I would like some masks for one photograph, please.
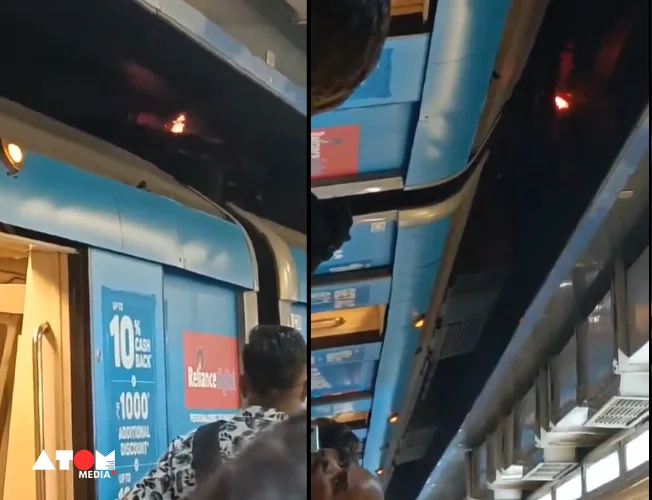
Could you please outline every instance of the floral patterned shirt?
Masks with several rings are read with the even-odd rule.
[[[192,468],[192,459],[193,441],[195,430],[186,435],[179,437],[172,441],[168,449],[160,459],[155,468],[139,481],[134,486],[122,499],[127,500],[189,500],[195,490],[195,474]],[[235,414],[231,420],[225,421],[220,430],[219,437],[219,444],[222,460],[227,461],[235,457],[252,437],[272,423],[286,419],[287,415],[272,409],[264,410],[258,406],[251,406]]]

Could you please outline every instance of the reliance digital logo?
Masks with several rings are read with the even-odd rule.
[[[95,456],[91,451],[85,450],[81,450],[73,454],[73,450],[56,450],[55,454],[56,460],[59,464],[59,470],[70,470],[70,462],[72,461],[77,469],[79,469],[79,478],[97,479],[100,478],[108,478],[112,475],[116,474],[115,467],[115,451],[111,451],[106,456],[95,450]],[[33,466],[32,470],[56,470],[47,453],[43,450]],[[94,465],[94,470],[90,470]]]

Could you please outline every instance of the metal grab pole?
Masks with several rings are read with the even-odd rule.
[[[35,455],[37,460],[44,448],[45,439],[44,416],[43,372],[42,347],[42,341],[44,337],[52,332],[51,328],[49,323],[45,322],[38,327],[35,332],[33,338],[33,368],[34,402],[35,440]],[[36,500],[46,500],[46,493],[45,470],[36,470],[36,490],[37,496]]]

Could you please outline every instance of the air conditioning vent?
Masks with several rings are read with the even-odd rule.
[[[397,465],[421,459],[425,456],[436,430],[435,425],[430,427],[414,429],[407,432],[401,440],[395,460]]]
[[[578,464],[573,463],[553,462],[544,462],[539,464],[530,471],[524,476],[524,480],[529,481],[542,481],[546,482],[555,480],[568,472]]]
[[[485,317],[471,317],[463,321],[452,323],[445,326],[445,338],[439,358],[442,359],[471,352],[475,349],[480,333],[485,321]]]
[[[438,358],[443,359],[468,353],[474,350],[487,317],[497,298],[503,278],[503,274],[491,273],[459,276],[447,295],[442,311],[442,324],[441,329],[444,339]]]
[[[615,396],[591,418],[588,423],[588,427],[594,427],[612,429],[620,429],[632,427],[646,416],[649,412],[649,400],[646,398],[635,398],[621,397]]]

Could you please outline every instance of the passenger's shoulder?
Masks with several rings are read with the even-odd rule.
[[[196,430],[193,430],[188,433],[177,437],[171,442],[168,451],[170,453],[175,453],[184,452],[190,449],[192,449],[194,437],[196,433]]]

